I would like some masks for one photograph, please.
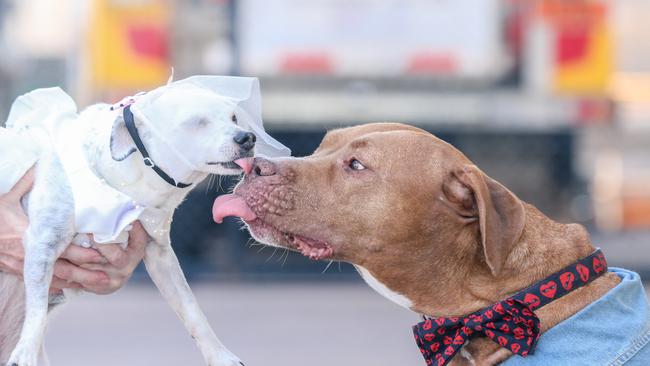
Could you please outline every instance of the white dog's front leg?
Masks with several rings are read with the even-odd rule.
[[[8,362],[8,366],[36,366],[38,357],[41,352],[43,339],[47,321],[48,305],[48,295],[49,287],[53,274],[53,267],[55,261],[66,246],[67,237],[54,239],[50,241],[45,241],[41,238],[37,238],[31,232],[35,228],[30,228],[26,239],[25,252],[24,279],[26,292],[25,311],[25,316],[20,338],[11,355]]]
[[[216,336],[199,306],[184,276],[175,254],[170,245],[157,243],[152,241],[147,245],[144,259],[147,271],[165,299],[184,323],[185,327],[198,344],[208,366],[240,366],[244,364],[224,346]]]
[[[25,316],[19,340],[9,358],[8,365],[13,366],[35,366],[40,353],[47,321],[49,289],[53,274],[54,263],[69,244],[73,234],[74,203],[71,192],[62,168],[55,155],[49,155],[41,158],[37,166],[36,179],[28,200],[28,210],[30,222],[24,239],[25,256],[24,260]]]

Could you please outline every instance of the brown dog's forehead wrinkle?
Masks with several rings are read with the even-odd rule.
[[[359,139],[355,140],[350,143],[350,147],[354,149],[359,149],[364,148],[369,146],[369,143],[367,139]]]
[[[392,124],[376,124],[376,128],[350,128],[331,131],[325,138],[322,143],[312,156],[314,157],[332,154],[341,153],[345,150],[352,154],[359,149],[370,153],[370,158],[379,159],[389,158],[388,162],[394,158],[405,158],[407,152],[413,157],[422,153],[431,146],[447,145],[446,143],[433,135],[423,130],[415,128],[404,129],[399,123],[394,129]],[[415,140],[410,144],[404,141]],[[357,157],[355,156],[348,156],[344,158]]]
[[[402,130],[427,133],[427,132],[416,127],[399,123],[387,122],[382,122],[380,123],[373,123],[350,127],[335,129],[327,132],[320,145],[314,153],[317,153],[322,150],[327,149],[335,149],[348,142],[360,136],[373,132],[396,131]]]

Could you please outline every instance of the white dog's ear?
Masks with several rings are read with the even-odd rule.
[[[110,150],[112,158],[117,161],[122,161],[137,150],[135,145],[126,127],[123,116],[119,113],[114,122],[112,128],[110,140]]]

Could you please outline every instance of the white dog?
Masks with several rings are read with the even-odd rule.
[[[44,335],[48,306],[61,301],[47,297],[55,261],[70,242],[81,245],[92,245],[87,234],[93,234],[95,242],[126,242],[130,223],[139,218],[152,240],[146,247],[144,262],[148,272],[164,297],[184,323],[188,331],[196,341],[208,365],[219,366],[242,365],[241,361],[225,348],[213,332],[186,281],[170,244],[169,230],[173,213],[192,187],[211,174],[232,175],[242,173],[235,160],[253,155],[256,135],[241,126],[256,130],[257,136],[263,140],[257,150],[266,149],[269,155],[282,150],[282,146],[264,134],[259,118],[259,102],[245,99],[260,91],[256,80],[247,78],[195,77],[173,83],[137,97],[118,106],[95,105],[77,115],[74,103],[59,89],[41,89],[26,95],[27,102],[14,104],[10,118],[11,128],[29,135],[41,149],[36,168],[35,184],[24,203],[30,222],[24,241],[25,251],[24,279],[26,291],[26,315],[20,338],[9,359],[9,366],[36,366]],[[35,99],[48,104],[45,115],[32,105]],[[222,90],[233,90],[234,96],[224,96]],[[40,115],[47,120],[33,122]]]

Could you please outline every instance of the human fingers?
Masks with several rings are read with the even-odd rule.
[[[122,268],[128,265],[129,261],[128,253],[117,244],[101,244],[96,246],[96,250],[107,260],[109,264],[119,268]]]
[[[91,286],[99,286],[109,282],[109,278],[104,272],[85,269],[75,265],[65,260],[60,259],[56,261],[54,268],[54,275],[59,278],[68,282],[74,282],[78,283],[84,287]]]
[[[13,275],[17,275],[22,276],[23,270],[23,262],[21,259],[11,255],[3,254],[5,253],[0,253],[0,271],[8,273]]]
[[[33,185],[34,181],[35,171],[34,173],[34,168],[31,168],[14,186],[6,195],[6,198],[14,200],[19,200],[26,194],[30,191]]]
[[[68,288],[75,289],[79,289],[83,288],[81,284],[74,282],[70,282],[62,279],[55,276],[52,280],[50,287],[50,294],[59,292],[57,291],[59,290]]]
[[[94,249],[86,248],[76,245],[69,245],[66,249],[62,254],[61,257],[79,266],[90,263],[94,263],[103,264],[108,262],[106,258],[98,251]]]

